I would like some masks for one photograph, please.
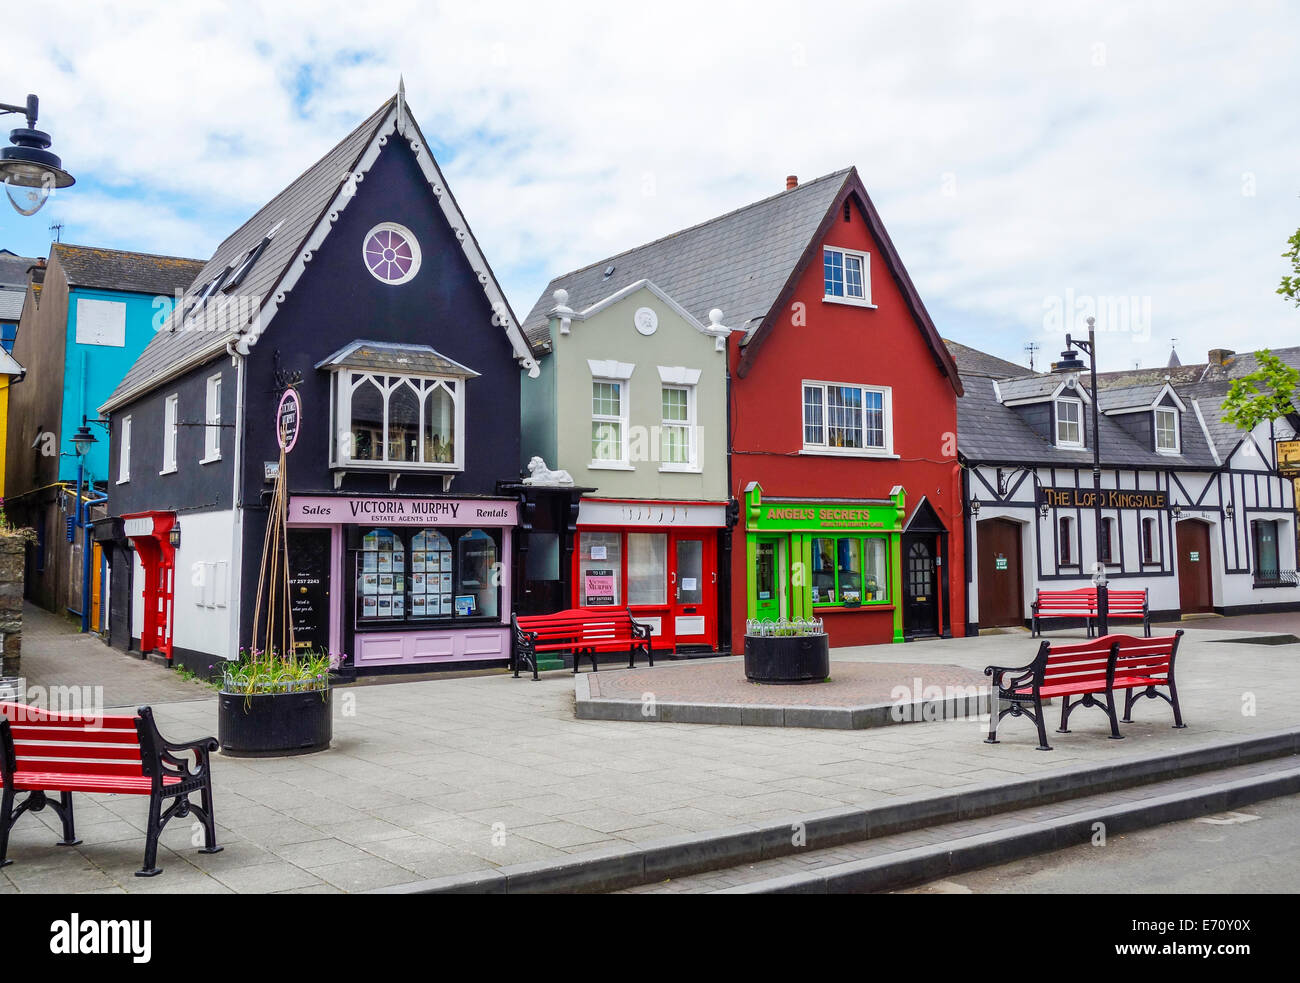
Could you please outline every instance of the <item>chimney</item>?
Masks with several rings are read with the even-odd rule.
[[[786,190],[794,189],[798,184],[798,179],[796,175],[788,175],[786,179]]]
[[[1212,366],[1217,366],[1221,367],[1229,364],[1235,354],[1235,350],[1223,349],[1211,349],[1208,353],[1208,363]]]

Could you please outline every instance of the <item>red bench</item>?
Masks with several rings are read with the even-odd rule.
[[[1130,722],[1133,703],[1142,696],[1163,698],[1172,705],[1176,729],[1184,727],[1174,677],[1174,664],[1182,630],[1169,637],[1147,638],[1115,634],[1073,645],[1056,645],[1044,640],[1034,661],[1018,668],[988,666],[984,673],[992,677],[999,701],[1007,705],[992,713],[987,743],[999,743],[995,732],[1003,716],[1028,716],[1037,726],[1040,750],[1052,750],[1047,741],[1042,701],[1060,696],[1063,700],[1059,733],[1068,733],[1068,717],[1077,706],[1098,706],[1108,714],[1112,739],[1121,739],[1115,703],[1117,691],[1126,691],[1123,721]]]
[[[62,714],[14,703],[0,703],[0,780],[4,784],[0,820],[0,867],[13,862],[6,858],[10,831],[23,812],[39,812],[48,805],[61,819],[63,836],[59,845],[76,845],[72,792],[139,794],[150,796],[144,863],[135,876],[154,876],[162,872],[156,865],[158,838],[169,820],[194,813],[204,825],[205,844],[200,853],[219,853],[215,832],[209,754],[220,747],[212,736],[184,744],[169,743],[159,733],[150,707],[141,707],[135,716]],[[21,791],[29,793],[15,808],[15,798]],[[198,792],[201,804],[191,803],[189,795]],[[60,793],[57,803],[48,793]],[[165,799],[173,801],[164,809]]]
[[[1041,635],[1039,619],[1049,617],[1085,619],[1088,638],[1094,637],[1094,620],[1098,617],[1097,590],[1094,586],[1069,590],[1038,590],[1032,606],[1032,636]],[[1129,619],[1142,621],[1146,638],[1151,636],[1147,593],[1146,589],[1136,590],[1108,589],[1107,619]]]
[[[534,681],[538,679],[537,658],[540,653],[572,653],[574,657],[573,673],[577,674],[582,655],[590,656],[593,671],[598,671],[596,656],[599,652],[628,651],[629,668],[634,667],[636,653],[641,650],[648,658],[650,667],[654,665],[651,643],[652,630],[649,625],[636,622],[626,609],[594,608],[575,608],[543,615],[512,616],[514,635],[512,666],[517,679],[521,662],[532,668]]]

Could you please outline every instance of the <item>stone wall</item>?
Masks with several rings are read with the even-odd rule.
[[[22,533],[0,531],[0,633],[3,637],[3,661],[1,676],[21,676],[22,611],[24,588],[25,545],[27,539]]]

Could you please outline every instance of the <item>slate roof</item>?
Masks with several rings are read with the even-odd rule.
[[[999,403],[993,378],[971,376],[957,402],[959,451],[968,461],[993,464],[1035,464],[1043,466],[1091,468],[1093,449],[1060,449],[1030,426],[1020,408]],[[1099,420],[1102,467],[1171,468],[1213,470],[1218,466],[1194,409],[1189,404],[1187,413],[1181,414],[1181,455],[1163,455],[1132,437],[1116,420],[1101,413]],[[995,383],[1005,399],[1051,392],[1062,380],[1052,375],[1034,375]],[[1164,386],[1163,379],[1146,403],[1153,401],[1155,391]],[[1127,393],[1120,397],[1126,402],[1136,397]],[[1176,389],[1186,404],[1190,396]]]
[[[58,258],[70,286],[149,294],[172,295],[178,290],[186,291],[204,265],[203,260],[60,243],[54,243],[51,250]]]
[[[324,211],[340,189],[342,175],[351,171],[396,100],[391,98],[220,244],[210,259],[201,268],[183,302],[150,341],[105,405],[136,389],[201,352],[238,336],[252,319],[258,305],[243,303],[240,317],[221,319],[219,306],[216,318],[222,330],[187,330],[178,326],[190,298],[218,275],[256,248],[278,223],[278,231],[235,292],[243,298],[263,298],[272,293]],[[232,299],[218,290],[218,306]]]
[[[650,279],[702,323],[709,324],[708,311],[716,307],[723,311],[724,323],[733,328],[754,327],[770,310],[852,169],[847,167],[707,221],[552,279],[523,322],[525,334],[533,345],[547,341],[548,313],[555,305],[553,291],[563,288],[569,292],[568,306],[578,311],[641,279]],[[608,266],[615,267],[608,278],[603,273]]]
[[[17,286],[25,291],[28,281],[28,269],[39,262],[36,258],[17,256],[7,251],[2,251],[0,255],[0,287],[9,286]]]
[[[16,322],[20,319],[26,294],[25,286],[22,290],[0,284],[0,321],[9,321]]]
[[[1157,384],[1152,383],[1126,387],[1113,387],[1103,390],[1099,385],[1099,406],[1103,411],[1151,406],[1166,384],[1163,381]]]
[[[420,373],[461,376],[469,378],[476,377],[479,373],[443,355],[428,345],[415,345],[359,340],[351,343],[320,362],[315,367],[319,369],[329,366],[343,366],[366,369],[372,369],[396,373]]]
[[[1008,379],[1024,376],[1027,371],[1025,367],[945,338],[944,343],[951,354],[963,379],[970,377],[980,377],[998,379]]]
[[[1035,375],[999,381],[998,388],[1004,401],[1027,399],[1049,396],[1065,383],[1064,377],[1050,374],[1035,374]]]

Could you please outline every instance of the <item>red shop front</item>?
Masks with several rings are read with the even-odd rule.
[[[720,543],[719,531],[726,525],[726,503],[645,501],[583,498],[580,502],[576,546],[573,555],[573,605],[577,607],[626,606],[637,620],[651,625],[656,649],[691,650],[718,648]]]
[[[122,515],[123,533],[131,540],[143,570],[141,589],[143,600],[143,616],[140,628],[140,652],[145,653],[156,651],[172,660],[174,604],[175,549],[171,541],[171,533],[176,523],[176,513],[155,511]]]

